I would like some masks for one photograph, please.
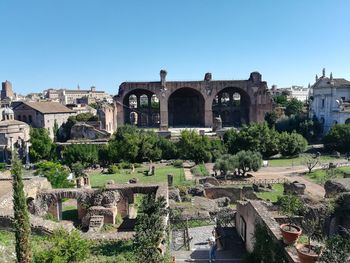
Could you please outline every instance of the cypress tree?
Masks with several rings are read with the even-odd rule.
[[[12,168],[11,172],[13,179],[13,199],[14,219],[14,223],[16,243],[16,255],[18,263],[29,263],[31,254],[30,245],[30,231],[31,233],[29,218],[24,190],[24,186],[22,176],[22,165],[16,153],[14,153],[13,156]]]

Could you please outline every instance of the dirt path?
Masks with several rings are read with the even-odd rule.
[[[187,180],[193,180],[193,175],[190,169],[191,168],[184,168],[184,173],[186,181]]]
[[[291,182],[296,181],[300,182],[305,184],[306,188],[306,192],[311,196],[317,199],[323,199],[325,195],[324,187],[305,178],[302,174],[308,172],[308,170],[304,164],[300,166],[286,167],[263,167],[257,172],[252,172],[253,178],[256,179],[286,179]],[[213,173],[213,169],[214,163],[206,163],[206,167],[209,173]],[[319,165],[314,169],[321,169],[323,165]],[[345,161],[341,160],[339,161],[334,161],[334,163],[340,163]]]

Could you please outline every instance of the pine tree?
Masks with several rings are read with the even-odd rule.
[[[13,179],[13,199],[14,217],[14,221],[16,244],[16,254],[18,263],[29,263],[31,254],[30,243],[30,227],[29,216],[27,208],[26,199],[24,191],[24,186],[22,176],[22,165],[15,152],[13,156],[12,169],[11,171]]]

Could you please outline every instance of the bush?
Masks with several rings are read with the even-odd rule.
[[[48,161],[44,161],[37,164],[36,163],[36,168],[35,175],[40,175],[46,177],[51,184],[53,188],[70,188],[74,186],[74,183],[73,183],[67,179],[69,175],[69,169],[61,164]]]
[[[177,168],[182,168],[183,166],[183,161],[181,160],[176,160],[173,162],[173,166]]]
[[[69,145],[65,146],[62,153],[63,157],[63,162],[68,165],[70,166],[74,163],[80,162],[84,167],[88,167],[93,165],[94,164],[98,163],[99,153],[99,145],[89,144],[71,144],[73,145]]]
[[[118,164],[119,169],[132,169],[133,167],[133,165],[131,163],[127,162],[122,162]]]
[[[54,262],[56,263],[77,262],[81,262],[85,260],[89,255],[90,243],[88,240],[82,239],[79,232],[75,230],[69,234],[69,233],[61,229],[55,231],[53,235],[49,239],[49,248],[44,250],[39,251],[34,254],[34,262],[39,263],[50,263]]]
[[[108,168],[107,172],[109,173],[107,174],[115,174],[119,172],[119,168],[118,166],[113,164],[114,165],[109,165]]]
[[[337,124],[332,127],[324,138],[323,140],[325,148],[329,151],[338,151],[343,153],[348,152],[350,152],[350,125],[348,124]]]
[[[305,138],[301,135],[296,133],[297,132],[290,133],[284,132],[280,134],[279,143],[279,150],[282,156],[294,156],[299,154],[305,151],[307,146],[307,142]]]
[[[209,173],[204,164],[200,164],[198,165],[197,165],[192,168],[191,169],[191,173],[196,176],[209,176]]]

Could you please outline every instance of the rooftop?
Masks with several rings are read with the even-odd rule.
[[[17,105],[14,109],[18,108],[21,105],[27,105],[27,106],[40,112],[45,114],[56,113],[73,113],[75,112],[71,110],[65,106],[59,103],[55,102],[22,102],[21,104]]]

